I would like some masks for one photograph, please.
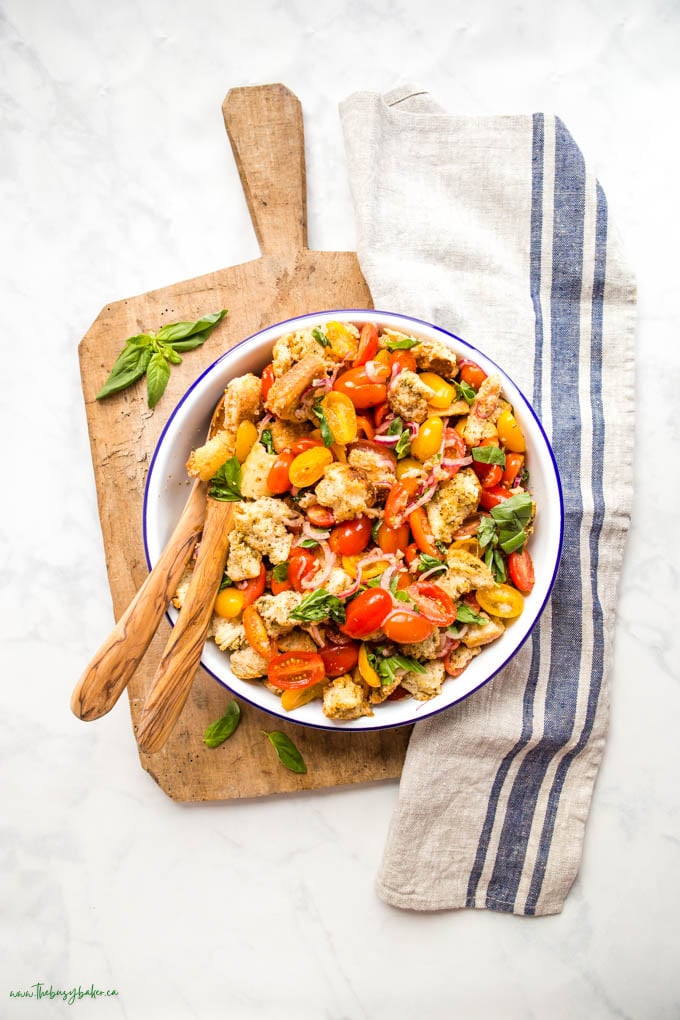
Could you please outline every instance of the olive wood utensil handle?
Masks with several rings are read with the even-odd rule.
[[[203,524],[206,508],[206,483],[197,482],[193,485],[182,514],[164,550],[143,584],[105,642],[101,646],[83,673],[74,690],[71,700],[71,710],[80,720],[89,721],[99,718],[110,711],[127,685],[148,647],[188,562]]]
[[[137,738],[140,750],[146,753],[155,753],[164,745],[183,709],[199,664],[212,615],[215,600],[224,571],[228,549],[228,537],[232,522],[233,504],[208,498],[202,538],[196,563],[185,599],[158,668],[141,717]]]

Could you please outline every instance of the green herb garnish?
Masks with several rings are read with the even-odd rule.
[[[297,548],[310,549],[315,548],[319,546],[319,542],[310,538],[306,538],[297,543]]]
[[[328,619],[340,624],[345,623],[345,608],[343,602],[324,588],[320,588],[304,597],[301,603],[289,613],[289,618],[303,622],[318,622]]]
[[[260,437],[260,442],[265,448],[270,455],[275,453],[272,434],[270,429],[264,429]]]
[[[373,652],[368,652],[369,663],[378,674],[383,685],[391,685],[397,680],[396,671],[400,669],[409,672],[413,672],[421,674],[426,672],[425,668],[416,660],[412,658],[398,654],[386,657],[380,655]]]
[[[231,579],[225,571],[224,573],[218,590],[221,591],[228,587],[232,587],[233,583]]]
[[[375,544],[378,544],[378,532],[382,524],[382,520],[380,518],[376,518],[372,526],[371,534],[372,540]]]
[[[490,511],[490,516],[481,517],[477,532],[477,537],[485,564],[490,568],[497,583],[504,583],[508,577],[504,555],[516,551],[521,551],[528,538],[526,527],[531,521],[533,506],[531,496],[527,493],[519,493],[504,500]]]
[[[325,333],[317,327],[312,330],[312,336],[322,347],[326,348],[331,346],[331,342]]]
[[[486,464],[495,464],[505,468],[505,453],[498,445],[488,445],[486,446],[474,447],[472,450],[472,457],[474,461]]]
[[[138,334],[127,339],[124,347],[115,362],[104,385],[96,396],[97,401],[128,388],[145,374],[147,381],[147,403],[150,408],[155,407],[166,388],[170,375],[170,364],[180,364],[182,359],[179,353],[191,350],[203,344],[213,330],[227,313],[225,308],[219,312],[207,315],[193,322],[182,322],[161,326],[157,333],[153,331]]]
[[[221,718],[209,726],[205,731],[203,740],[207,747],[211,748],[215,748],[219,746],[232,736],[239,724],[240,720],[240,707],[236,701],[232,700],[229,704],[225,713]]]
[[[475,389],[465,382],[460,382],[454,381],[453,383],[457,396],[463,399],[471,406],[475,399],[477,394]]]
[[[293,772],[300,774],[307,773],[307,768],[305,762],[300,752],[290,738],[285,734],[280,731],[262,731],[275,749],[280,762],[288,769]]]
[[[418,571],[423,572],[431,570],[436,570],[440,572],[445,572],[449,569],[447,565],[437,558],[425,553],[419,553]]]
[[[278,582],[282,582],[286,581],[288,577],[289,561],[285,561],[278,564],[272,569],[272,579]]]
[[[475,612],[471,607],[464,603],[463,603],[457,607],[456,621],[460,623],[470,623],[482,625],[486,624],[488,621]]]
[[[397,459],[401,459],[410,453],[410,448],[411,434],[409,429],[404,427],[401,417],[397,416],[391,421],[386,434],[390,436],[398,435],[399,439],[394,448]]]
[[[241,465],[236,457],[232,457],[222,466],[210,481],[209,490],[209,495],[219,501],[238,501],[243,498],[240,490],[241,482]]]
[[[398,350],[408,350],[421,343],[416,338],[407,337],[395,339],[389,339],[385,341],[385,347],[391,352]]]
[[[316,400],[313,405],[312,410],[314,415],[319,421],[321,436],[325,447],[330,447],[335,441],[333,434],[328,423],[320,400]]]

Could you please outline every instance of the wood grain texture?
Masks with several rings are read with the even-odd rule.
[[[79,345],[80,368],[114,616],[120,618],[147,576],[141,525],[144,487],[151,456],[168,417],[188,386],[215,360],[238,341],[272,323],[315,310],[341,307],[372,308],[371,297],[353,252],[316,252],[306,249],[304,167],[291,182],[289,151],[304,153],[301,115],[284,119],[283,109],[291,110],[290,92],[281,85],[231,90],[223,108],[228,129],[231,105],[239,98],[240,124],[247,120],[247,108],[261,129],[265,110],[287,125],[278,150],[262,152],[262,131],[252,131],[248,142],[238,134],[239,165],[245,192],[251,204],[263,195],[260,183],[250,184],[255,168],[270,165],[268,206],[261,206],[260,238],[269,237],[265,210],[299,209],[295,195],[302,192],[301,228],[293,226],[296,218],[282,212],[274,236],[280,238],[281,220],[292,233],[288,247],[277,247],[255,260],[109,304],[104,307]],[[220,800],[387,779],[399,776],[409,734],[409,728],[372,733],[318,731],[278,720],[250,706],[242,704],[242,722],[233,738],[216,750],[207,749],[201,740],[206,727],[223,713],[232,695],[200,669],[174,732],[157,755],[140,755],[142,764],[166,794],[178,801]],[[185,355],[182,365],[174,366],[166,393],[153,412],[147,408],[144,381],[99,404],[95,398],[126,337],[174,321],[194,319],[223,307],[230,313],[203,346]],[[171,629],[165,617],[128,689],[133,728],[137,731],[141,711]],[[294,740],[307,760],[308,774],[296,776],[283,768],[261,730],[281,729]]]

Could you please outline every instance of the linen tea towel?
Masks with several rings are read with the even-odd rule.
[[[411,737],[377,886],[380,897],[398,907],[425,910],[472,907],[531,915],[559,913],[579,868],[586,820],[606,735],[616,590],[632,503],[635,283],[622,258],[602,190],[562,121],[553,115],[470,117],[448,116],[423,89],[404,87],[383,95],[363,93],[350,96],[340,107],[357,228],[357,254],[376,306],[426,319],[466,339],[499,363],[528,395],[548,434],[559,465],[565,500],[564,550],[553,593],[540,622],[516,657],[486,686],[450,710],[417,724]]]

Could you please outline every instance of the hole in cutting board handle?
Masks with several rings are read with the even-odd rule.
[[[222,106],[224,120],[258,242],[263,253],[289,257],[294,260],[296,253],[307,247],[306,173],[304,147],[304,134],[301,104],[295,95],[282,84],[233,88],[228,92]]]

